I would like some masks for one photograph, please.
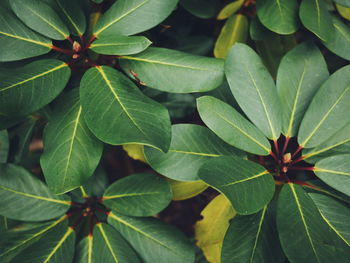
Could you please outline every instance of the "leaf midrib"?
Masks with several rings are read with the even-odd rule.
[[[103,200],[107,200],[120,198],[136,196],[151,195],[161,194],[161,192],[142,192],[140,193],[130,193],[115,195],[110,196],[106,195],[102,197]]]
[[[222,185],[221,187],[225,187],[230,186],[241,183],[255,179],[260,177],[266,174],[270,174],[269,173],[268,171],[265,171],[260,173],[247,178],[246,178],[236,181]]]
[[[260,235],[262,227],[262,225],[264,221],[267,208],[267,206],[266,205],[263,209],[261,217],[259,222],[258,231],[257,231],[255,239],[254,244],[252,251],[251,257],[250,259],[250,263],[253,263],[254,261],[255,252],[257,247],[258,242]]]
[[[105,241],[109,251],[110,251],[111,254],[115,263],[118,263],[119,262],[115,253],[107,236],[101,224],[97,224],[97,226],[100,231],[102,236]]]

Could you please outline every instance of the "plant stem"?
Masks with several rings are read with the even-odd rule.
[[[282,152],[282,155],[285,153],[289,143],[290,139],[290,137],[286,137],[285,140]]]
[[[296,159],[289,164],[289,166],[293,165],[305,159],[303,158],[305,157],[301,156],[300,157]]]
[[[80,188],[83,198],[87,198],[88,196],[88,195],[85,190],[83,186],[80,186]]]
[[[276,140],[274,140],[274,145],[276,152],[277,156],[280,157],[279,146],[278,141]]]
[[[270,154],[274,159],[278,164],[279,162],[279,160],[275,154],[271,151],[270,150]]]
[[[293,153],[291,158],[295,157],[303,148],[304,147],[299,146],[297,150]]]
[[[67,39],[72,45],[74,42],[70,36],[68,36]]]
[[[263,156],[259,156],[259,162],[262,166],[266,167],[266,165],[265,160]]]
[[[51,49],[59,52],[65,54],[72,55],[73,53],[73,51],[72,50],[60,48],[56,46],[52,45],[51,48]]]
[[[292,170],[297,170],[310,171],[314,171],[314,167],[292,167],[294,166],[290,167],[287,169]]]

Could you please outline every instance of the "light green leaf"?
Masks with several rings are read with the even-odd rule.
[[[168,92],[177,93],[201,92],[211,90],[216,88],[224,82],[223,64],[223,60],[188,54],[183,52],[168,49],[152,47],[137,55],[131,56],[121,56],[120,63],[124,71],[132,77],[140,81],[144,85],[153,88]]]
[[[160,259],[165,262],[170,263],[193,263],[195,254],[194,247],[184,235],[184,234],[172,226],[152,218],[138,218],[123,216],[112,211],[108,216],[108,223],[115,227],[132,246],[141,258],[142,262],[149,263],[158,262]]]
[[[169,205],[172,198],[172,192],[169,183],[163,178],[156,175],[143,173],[145,174],[135,174],[121,179],[110,185],[106,190],[102,198],[104,204],[109,208],[116,212],[131,216],[148,216],[155,215]]]
[[[128,55],[135,54],[139,53],[147,48],[152,42],[145,37],[141,36],[134,36],[130,37],[115,35],[107,35],[99,39],[98,39],[91,44],[90,48],[94,51],[100,54],[113,55]]]
[[[270,30],[279,34],[287,35],[296,32],[299,26],[298,19],[298,4],[296,0],[259,0],[256,4],[257,10],[257,14],[261,22],[265,26]]]
[[[6,130],[2,130],[1,132],[0,130],[0,163],[5,163],[7,162],[9,147],[9,143],[8,132]]]
[[[244,112],[253,123],[269,138],[276,141],[279,138],[281,130],[281,107],[276,88],[272,78],[259,57],[251,48],[243,44],[238,43],[233,46],[225,63],[225,73],[232,92],[238,103]]]
[[[175,180],[169,179],[169,181],[173,195],[173,200],[178,201],[185,200],[189,199],[198,195],[204,191],[208,188],[208,186],[205,182],[201,181],[184,182]]]
[[[69,30],[63,22],[55,11],[46,3],[39,0],[11,0],[10,4],[15,14],[29,27],[35,31],[49,38],[57,40],[63,40],[69,37]]]
[[[50,192],[46,185],[41,181],[22,168],[11,164],[0,164],[0,204],[1,208],[0,213],[2,215],[15,220],[36,221],[42,221],[51,219],[62,215],[70,208],[70,197],[63,195],[57,196]]]
[[[336,4],[336,8],[338,12],[341,16],[347,20],[350,20],[350,8],[342,5]]]
[[[238,42],[242,43],[246,42],[247,37],[248,33],[248,20],[246,16],[238,14],[229,18],[225,23],[216,42],[214,50],[214,54],[216,58],[224,58],[227,56],[232,45]]]
[[[341,5],[348,7],[350,7],[350,2],[347,0],[332,0],[335,2]]]
[[[101,34],[108,34],[110,33],[122,35],[133,35],[147,30],[157,25],[170,15],[170,14],[175,8],[178,0],[166,0],[168,1],[160,0],[119,0],[111,6],[107,12],[102,15],[95,27],[93,33],[97,38]]]
[[[47,53],[51,50],[52,44],[50,40],[36,33],[27,27],[13,14],[8,10],[0,6],[0,47],[1,45],[0,54],[0,61],[12,61],[38,56]]]
[[[235,13],[240,9],[244,2],[244,0],[235,0],[235,1],[226,5],[219,13],[217,17],[218,20],[221,20],[229,18],[229,17]]]
[[[178,124],[172,126],[172,138],[170,147],[168,152],[166,153],[151,148],[145,147],[145,156],[151,167],[159,173],[169,178],[180,181],[195,181],[199,180],[198,173],[199,168],[210,159],[222,156],[230,156],[241,155],[236,149],[225,143],[207,128],[201,126],[190,124]]]
[[[107,143],[116,145],[132,143],[148,145],[167,151],[170,143],[170,120],[169,115],[165,107],[147,97],[138,89],[134,83],[118,71],[107,66],[99,66],[90,69],[86,72],[81,82],[80,94],[83,111],[83,115],[87,124],[96,137]]]
[[[289,138],[296,135],[302,118],[313,97],[323,83],[329,76],[327,65],[321,53],[316,46],[310,43],[304,43],[299,45],[287,53],[281,61],[278,71],[276,84],[279,97],[283,101],[282,114],[282,131],[285,136]]]
[[[44,134],[44,152],[41,156],[40,162],[43,170],[46,181],[49,187],[54,193],[59,194],[70,191],[86,182],[88,178],[92,175],[98,164],[102,154],[103,148],[103,144],[95,138],[86,125],[82,115],[82,108],[80,105],[78,90],[73,90],[64,96],[58,101],[52,117],[45,129]]]
[[[327,184],[337,190],[349,196],[350,196],[350,168],[349,164],[350,160],[350,154],[345,154],[343,155],[339,155],[333,156],[323,159],[319,161],[315,164],[314,171],[318,178],[319,178]]]
[[[87,20],[83,11],[78,2],[79,1],[65,0],[55,0],[56,2],[62,17],[65,21],[69,28],[72,34],[79,35],[77,36],[82,36],[84,33],[86,29]]]
[[[0,72],[1,83],[0,84],[0,110],[4,115],[13,116],[21,116],[29,114],[41,108],[52,101],[56,97],[59,95],[66,85],[70,76],[70,70],[67,64],[61,61],[53,59],[46,59],[33,62],[21,67],[12,69],[2,69]]]
[[[237,213],[244,215],[256,213],[269,203],[273,196],[275,190],[275,186],[273,178],[265,168],[253,162],[236,157],[220,157],[207,161],[199,170],[199,177],[208,184],[222,193],[229,199]]]
[[[347,124],[350,122],[350,104],[348,103],[350,99],[350,66],[346,66],[333,73],[330,77],[321,87],[314,97],[304,116],[299,129],[298,138],[299,145],[304,148],[310,148],[315,147],[326,141],[328,139]]]
[[[262,132],[247,120],[231,106],[213,97],[208,96],[204,96],[197,99],[197,105],[200,116],[204,123],[222,139],[229,144],[247,152],[262,155],[269,155],[271,151],[271,145]]]
[[[299,13],[300,18],[303,24],[306,28],[312,32],[319,38],[323,41],[330,41],[333,37],[333,33],[334,29],[331,16],[327,9],[326,4],[323,0],[303,0],[300,6]]]

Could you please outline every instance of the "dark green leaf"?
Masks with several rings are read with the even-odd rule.
[[[170,121],[168,112],[163,106],[145,96],[129,79],[114,69],[106,66],[100,66],[91,69],[86,72],[81,83],[80,94],[84,117],[88,126],[96,136],[104,142],[116,145],[122,144],[133,143],[149,145],[160,149],[164,151],[168,150],[170,142]]]
[[[0,71],[0,77],[2,80],[0,86],[0,110],[4,115],[15,116],[22,116],[33,112],[41,108],[53,100],[65,88],[70,76],[70,70],[67,64],[61,61],[52,59],[46,59],[33,62],[19,68],[11,69],[4,69]]]
[[[208,0],[204,1],[200,0],[180,0],[180,4],[189,12],[195,16],[203,19],[207,19],[212,17],[216,15],[220,8],[220,2],[216,0]]]
[[[210,159],[222,156],[230,156],[241,155],[239,151],[224,142],[208,129],[201,126],[190,124],[178,124],[172,126],[172,138],[170,147],[168,152],[166,153],[151,148],[145,147],[145,157],[154,170],[167,177],[180,181],[194,181],[199,180],[198,173],[198,169]]]
[[[125,72],[141,81],[146,86],[164,91],[176,93],[203,92],[217,88],[224,81],[223,64],[224,60],[193,55],[178,51],[168,49],[152,47],[137,55],[131,56],[121,56],[120,61],[121,65]]]
[[[248,152],[260,155],[268,155],[271,151],[271,147],[269,142],[261,131],[254,126],[232,107],[225,103],[213,97],[205,96],[197,99],[197,105],[200,116],[204,123],[222,139],[226,142],[238,148]]]
[[[6,165],[4,164],[0,165],[0,204],[1,208],[0,213],[6,217],[18,220],[33,221],[41,221],[51,219],[59,216],[65,213],[70,208],[70,197],[62,195],[57,196],[50,192],[46,185],[41,181],[27,172],[25,169],[11,164]]]
[[[172,192],[169,183],[164,178],[151,174],[135,174],[130,176],[120,179],[108,187],[102,198],[104,204],[109,208],[119,213],[131,216],[150,216],[156,214],[165,208],[170,202],[172,198]]]
[[[348,103],[350,99],[350,66],[346,66],[333,73],[330,77],[321,87],[314,97],[304,116],[299,129],[298,138],[299,145],[304,148],[311,148],[319,145],[328,139],[347,124],[350,122],[350,103]]]
[[[58,103],[51,119],[45,129],[44,134],[44,151],[40,161],[46,181],[49,187],[54,193],[59,194],[73,190],[83,184],[92,175],[98,164],[102,154],[103,144],[95,138],[86,125],[82,115],[82,108],[80,105],[78,90],[74,90],[61,98]]]
[[[78,2],[79,1],[65,0],[55,0],[58,6],[61,13],[62,18],[64,19],[67,25],[68,25],[71,32],[76,35],[81,36],[83,35],[86,29],[86,18],[84,13]]]
[[[123,216],[114,212],[111,212],[108,217],[108,222],[119,231],[122,235],[133,247],[145,263],[150,263],[159,262],[160,258],[163,262],[172,263],[192,263],[194,260],[195,252],[194,247],[184,235],[177,229],[153,218],[136,218]]]
[[[251,48],[243,44],[237,43],[232,48],[226,61],[225,68],[226,76],[232,92],[238,103],[244,112],[253,123],[269,138],[276,141],[279,138],[281,130],[281,107],[276,88],[272,78],[259,57]]]
[[[275,186],[273,178],[265,168],[253,162],[236,157],[220,157],[207,161],[199,170],[199,177],[208,184],[222,193],[230,200],[237,213],[245,215],[255,213],[261,210],[264,206],[268,204],[272,198],[275,190]]]
[[[329,76],[327,65],[321,53],[316,46],[310,43],[303,43],[287,53],[287,54],[282,60],[279,67],[277,77],[277,90],[280,98],[283,102],[282,113],[282,132],[287,137],[294,137],[297,133],[301,120],[310,102],[321,85]]]
[[[7,162],[9,147],[9,141],[8,134],[6,130],[2,130],[1,132],[0,130],[0,163],[5,163]]]

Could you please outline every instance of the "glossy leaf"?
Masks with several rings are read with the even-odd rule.
[[[223,61],[219,59],[205,57],[193,55],[178,51],[168,49],[152,47],[137,55],[131,56],[121,56],[120,63],[124,71],[137,80],[141,81],[143,85],[160,90],[175,93],[203,92],[217,88],[224,81],[223,66]]]
[[[150,216],[156,214],[165,208],[170,203],[172,196],[170,185],[165,179],[156,175],[143,173],[145,174],[135,174],[118,180],[107,188],[102,198],[104,204],[112,210],[126,215],[135,216]]]
[[[65,21],[69,28],[72,34],[79,35],[77,36],[82,36],[84,33],[86,29],[86,19],[85,15],[83,11],[79,5],[78,1],[64,0],[55,0],[56,2],[62,17]]]
[[[197,105],[200,116],[204,123],[222,139],[229,144],[250,153],[261,155],[268,155],[271,151],[271,147],[269,142],[266,138],[263,133],[247,120],[231,106],[213,97],[205,96],[197,99]]]
[[[168,1],[160,0],[119,0],[110,7],[107,12],[102,15],[95,27],[93,33],[97,37],[101,34],[108,34],[110,33],[122,35],[133,35],[147,30],[157,25],[165,19],[175,8],[178,0],[166,0]]]
[[[33,31],[27,27],[13,14],[8,10],[0,6],[0,47],[1,45],[0,54],[0,61],[13,61],[38,56],[47,53],[51,50],[52,45],[49,39],[38,34]]]
[[[226,61],[225,68],[226,76],[232,92],[238,103],[244,112],[253,123],[269,138],[276,141],[279,137],[281,129],[281,106],[278,97],[275,85],[271,76],[256,53],[249,47],[243,44],[238,43],[233,46]]]
[[[339,191],[349,196],[350,196],[350,169],[349,162],[350,154],[345,154],[343,155],[337,155],[326,158],[319,161],[315,164],[314,171],[318,178],[319,178],[327,184]]]
[[[350,60],[350,31],[349,26],[344,23],[339,19],[333,16],[332,20],[334,28],[334,30],[333,37],[329,40],[323,43],[327,48],[328,49],[337,55],[345,59]]]
[[[203,252],[208,261],[212,263],[221,263],[221,251],[224,238],[226,232],[229,226],[229,222],[236,214],[231,204],[224,195],[218,195],[203,209],[201,213],[202,219],[196,223],[195,228],[195,237],[197,241],[197,246],[202,249]]]
[[[9,147],[9,143],[8,132],[6,130],[2,130],[1,132],[0,130],[0,163],[5,163],[7,162]]]
[[[21,67],[12,69],[4,69],[0,71],[0,77],[2,80],[0,86],[0,110],[4,115],[13,116],[21,116],[29,114],[41,108],[50,102],[62,92],[68,81],[70,76],[70,70],[67,64],[61,61],[52,59],[46,59],[33,62]]]
[[[257,14],[261,23],[265,26],[270,30],[279,34],[291,34],[297,31],[299,26],[298,19],[298,4],[296,0],[261,0],[257,2]]]
[[[284,251],[290,261],[298,263],[305,262],[305,258],[311,263],[335,262],[333,261],[345,262],[349,252],[344,242],[333,232],[322,218],[311,198],[307,194],[300,186],[292,184],[286,184],[282,189],[279,197],[277,215],[277,224],[280,240]]]
[[[169,181],[173,195],[173,200],[178,201],[185,200],[189,199],[198,195],[204,191],[208,188],[208,185],[202,181],[185,182],[173,180],[169,179]]]
[[[248,31],[248,20],[246,16],[239,14],[230,17],[225,23],[216,42],[214,50],[214,54],[216,58],[224,58],[227,56],[232,45],[238,42],[242,43],[246,42]]]
[[[341,16],[347,20],[350,20],[350,8],[348,7],[337,4],[336,3],[336,8],[338,12]]]
[[[79,99],[79,94],[77,90],[73,90],[64,96],[60,98],[52,117],[45,129],[44,134],[44,152],[41,157],[40,163],[43,170],[46,181],[49,187],[54,193],[59,194],[70,191],[86,182],[88,178],[92,175],[98,164],[102,154],[103,148],[103,144],[95,138],[86,125],[82,115],[82,108]]]
[[[180,4],[189,12],[195,16],[203,19],[207,19],[212,17],[216,15],[216,14],[219,10],[220,6],[219,2],[215,0],[208,0],[204,1],[200,0],[180,0]]]
[[[59,40],[63,40],[69,37],[69,31],[65,24],[60,18],[56,12],[47,4],[39,0],[11,0],[10,2],[12,9],[17,16],[29,27],[35,31],[49,38]]]
[[[128,78],[114,69],[106,66],[100,66],[90,69],[86,72],[81,82],[80,94],[83,111],[83,115],[87,124],[96,137],[107,143],[116,145],[132,143],[149,145],[167,152],[170,141],[170,124],[169,115],[166,109],[161,105],[145,96]]]
[[[70,197],[62,195],[57,196],[50,192],[46,185],[38,179],[22,168],[11,164],[2,164],[0,167],[0,204],[2,209],[0,211],[1,215],[5,216],[12,219],[30,221],[42,221],[51,219],[59,216],[65,213],[70,208]]]
[[[348,7],[350,7],[350,2],[347,0],[335,0],[333,1],[341,5]]]
[[[137,160],[145,163],[147,162],[144,155],[144,147],[143,145],[133,144],[126,144],[124,145],[123,146],[123,150],[127,152],[128,156],[135,160]]]
[[[226,144],[207,128],[201,126],[190,124],[178,124],[172,126],[172,138],[170,147],[168,152],[166,153],[151,148],[145,147],[145,157],[152,168],[161,174],[169,178],[180,181],[195,181],[199,180],[198,173],[198,169],[210,159],[222,156],[228,156],[241,155],[236,149]]]
[[[98,39],[91,44],[90,48],[94,51],[100,54],[113,55],[128,55],[135,54],[139,53],[147,48],[152,42],[145,37],[141,36],[134,36],[130,37],[114,35],[107,35],[99,39]]]
[[[309,196],[311,197],[319,211],[323,219],[328,225],[335,233],[341,239],[350,247],[350,220],[349,222],[350,214],[350,210],[347,206],[342,203],[335,200],[334,198],[319,194],[314,193],[310,193]]]
[[[287,53],[282,60],[278,70],[276,85],[279,97],[283,101],[282,114],[282,132],[287,137],[294,137],[297,133],[301,120],[306,110],[315,94],[323,83],[329,76],[327,65],[321,53],[316,46],[310,43],[303,43]]]
[[[255,214],[245,216],[237,215],[231,222],[224,238],[221,259],[221,263],[242,262],[257,263],[270,262],[281,263],[286,262],[280,246],[276,229],[275,214],[275,209],[271,205],[264,207],[261,211]]]
[[[350,99],[350,66],[346,66],[333,73],[329,79],[324,83],[314,97],[304,116],[299,129],[298,138],[299,145],[304,148],[311,148],[319,145],[328,139],[347,124],[350,122],[350,105],[348,102]]]
[[[229,199],[237,213],[245,215],[255,213],[259,211],[270,202],[275,190],[275,185],[272,177],[265,168],[253,162],[236,157],[220,157],[208,161],[199,169],[199,177],[208,184],[222,193]]]
[[[323,41],[330,41],[333,36],[333,31],[334,29],[332,23],[332,19],[330,14],[327,9],[326,4],[323,0],[303,0],[300,6],[299,13],[300,18],[303,24],[306,28],[312,32]]]
[[[108,217],[108,223],[115,227],[132,246],[141,258],[142,262],[149,263],[157,262],[160,259],[165,262],[170,263],[190,263],[194,262],[194,247],[182,233],[172,226],[166,224],[153,218],[138,218],[123,216],[114,212],[111,212]]]
[[[235,13],[240,9],[244,2],[244,0],[235,0],[235,1],[226,5],[219,13],[217,17],[218,20],[221,20],[229,18],[229,17]]]

